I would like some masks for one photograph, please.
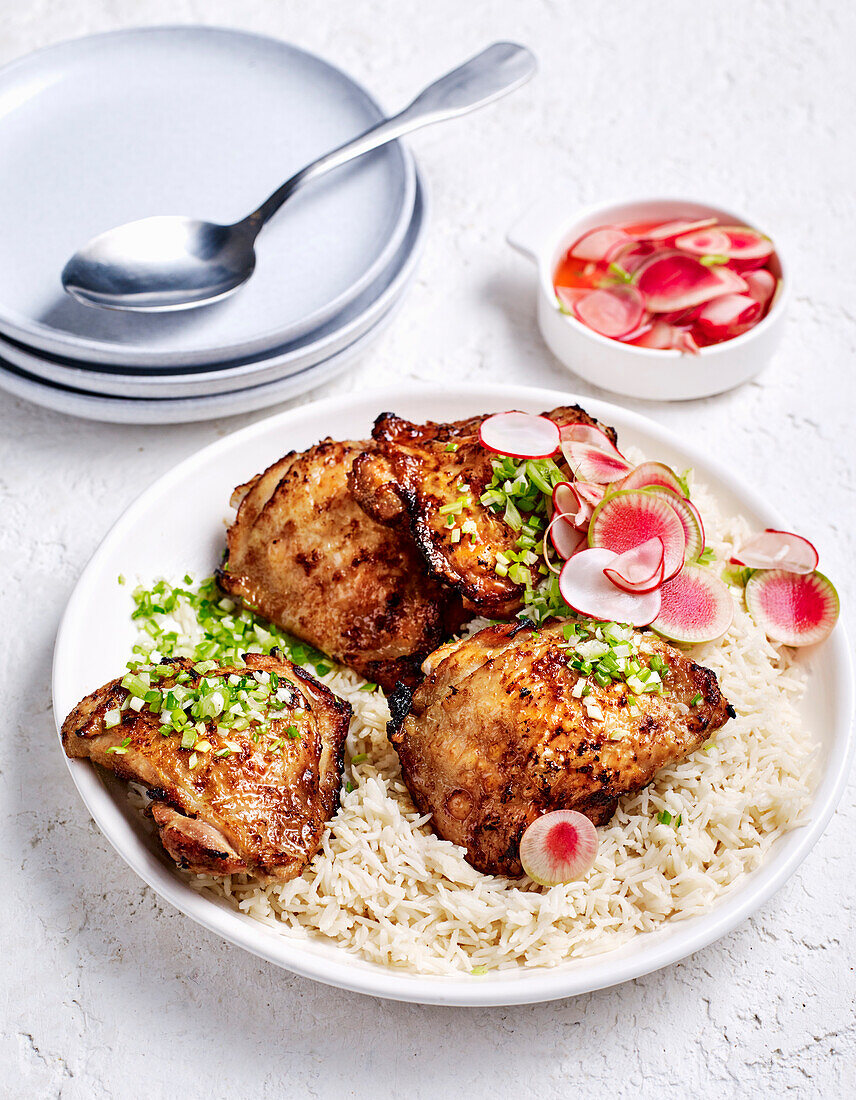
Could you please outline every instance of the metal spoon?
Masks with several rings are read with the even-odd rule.
[[[65,291],[84,304],[108,308],[147,312],[183,310],[210,303],[231,294],[251,276],[255,266],[254,242],[261,229],[289,198],[308,183],[362,155],[423,126],[459,115],[504,95],[527,81],[536,71],[536,60],[529,50],[513,43],[496,43],[430,85],[402,112],[381,122],[348,143],[319,158],[290,178],[249,216],[233,225],[223,225],[180,216],[155,216],[121,225],[94,238],[68,261],[61,276]]]

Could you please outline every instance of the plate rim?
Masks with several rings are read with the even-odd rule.
[[[261,354],[267,349],[296,340],[332,318],[365,290],[393,260],[405,237],[413,216],[416,191],[416,167],[413,155],[403,138],[387,144],[398,152],[402,163],[404,187],[400,214],[391,234],[380,253],[362,275],[335,299],[285,330],[258,335],[243,343],[219,344],[205,353],[185,351],[145,351],[100,340],[88,341],[79,335],[69,334],[64,340],[54,340],[50,334],[57,330],[20,316],[10,317],[0,302],[0,333],[28,347],[66,358],[112,365],[117,363],[159,367],[169,362],[193,366]],[[304,56],[348,83],[377,114],[377,122],[387,116],[379,102],[360,81],[335,63],[290,41],[267,34],[221,25],[165,23],[122,28],[66,38],[29,52],[0,67],[0,83],[14,70],[53,53],[109,39],[145,37],[170,33],[206,37],[225,37],[275,45]]]
[[[728,894],[708,912],[675,924],[679,927],[666,938],[647,932],[646,950],[621,957],[622,948],[573,961],[566,967],[528,969],[511,977],[438,976],[414,974],[371,963],[343,952],[341,958],[330,959],[302,950],[299,939],[284,936],[197,893],[166,868],[124,849],[105,823],[112,801],[88,761],[70,759],[58,745],[80,796],[102,833],[121,858],[161,897],[196,922],[247,951],[292,972],[339,988],[387,999],[435,1005],[481,1007],[545,1002],[610,987],[675,963],[728,934],[776,892],[790,878],[821,837],[845,789],[856,746],[853,721],[854,685],[852,659],[843,620],[826,643],[844,689],[833,710],[833,741],[827,766],[816,793],[812,820],[778,839],[788,842],[788,851],[777,859],[772,850],[757,869],[744,875],[740,894]],[[747,502],[751,508],[779,528],[787,522],[753,487],[747,486],[716,458],[644,415],[603,400],[566,391],[519,385],[469,384],[443,387],[436,384],[383,387],[311,402],[262,419],[201,448],[164,473],[139,494],[109,529],[82,571],[62,615],[54,649],[52,672],[52,706],[58,736],[62,720],[56,708],[57,682],[74,615],[88,579],[94,575],[112,540],[133,524],[136,511],[217,454],[299,418],[310,408],[317,414],[348,411],[350,406],[390,407],[417,394],[427,401],[448,401],[451,394],[497,404],[506,401],[543,407],[570,401],[584,403],[593,415],[672,446],[708,472],[708,480]],[[821,785],[827,788],[822,804],[816,804]]]

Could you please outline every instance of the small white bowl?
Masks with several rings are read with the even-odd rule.
[[[539,207],[530,212],[508,233],[508,243],[538,266],[538,319],[543,338],[554,355],[574,373],[601,388],[632,397],[662,400],[678,400],[704,397],[723,392],[752,378],[769,362],[783,335],[788,286],[778,249],[769,267],[780,280],[773,305],[764,319],[743,335],[702,349],[699,355],[635,347],[598,334],[559,309],[553,286],[553,271],[570,246],[586,231],[601,225],[684,218],[694,220],[716,216],[728,224],[760,228],[754,220],[732,210],[680,198],[636,199],[588,207],[569,216],[564,209]]]

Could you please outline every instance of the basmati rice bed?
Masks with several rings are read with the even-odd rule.
[[[611,824],[599,830],[600,846],[595,864],[581,881],[550,888],[480,874],[466,863],[462,849],[433,835],[427,817],[415,811],[400,774],[397,755],[386,738],[387,706],[381,692],[367,692],[364,679],[339,667],[319,677],[353,706],[354,716],[346,746],[345,790],[322,847],[303,876],[288,883],[262,886],[240,875],[225,879],[185,875],[191,888],[224,899],[250,917],[286,935],[323,937],[365,960],[427,975],[445,975],[544,967],[617,948],[636,935],[707,911],[746,874],[759,866],[776,838],[800,824],[811,786],[812,738],[802,725],[797,707],[806,685],[788,650],[773,646],[747,614],[737,588],[734,624],[722,641],[694,649],[693,658],[713,669],[737,714],[706,746],[679,764],[661,771],[645,790],[622,799]],[[721,516],[709,494],[696,487],[692,494],[704,517],[708,542],[721,565],[750,533],[745,520]],[[177,632],[188,653],[201,634],[192,609],[181,604],[159,624]]]

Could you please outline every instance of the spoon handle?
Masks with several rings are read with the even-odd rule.
[[[383,145],[423,126],[460,115],[490,102],[511,91],[531,78],[538,66],[534,55],[524,47],[513,43],[497,42],[425,88],[406,108],[396,115],[380,122],[354,139],[316,160],[291,177],[241,224],[257,233],[291,195],[307,183]]]

